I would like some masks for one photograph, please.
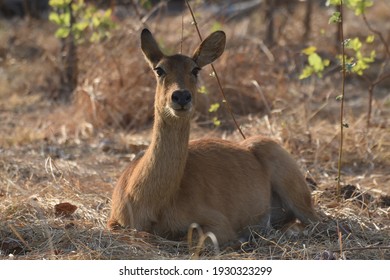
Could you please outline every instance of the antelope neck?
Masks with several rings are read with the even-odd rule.
[[[169,123],[158,117],[155,118],[151,143],[138,165],[139,169],[140,181],[138,181],[138,186],[145,197],[149,197],[153,202],[157,196],[161,207],[165,204],[170,202],[180,186],[187,158],[190,126],[189,122],[183,122],[181,119],[174,123]]]

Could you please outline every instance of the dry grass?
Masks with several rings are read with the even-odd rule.
[[[339,133],[337,124],[339,105],[335,98],[338,94],[340,82],[337,73],[320,80],[316,79],[303,82],[297,80],[303,61],[300,50],[309,43],[300,43],[301,26],[298,10],[274,48],[267,55],[261,48],[260,40],[264,33],[255,14],[222,25],[228,36],[227,53],[215,64],[245,135],[264,134],[275,138],[295,156],[313,186],[313,196],[316,208],[322,217],[321,223],[308,226],[301,236],[291,236],[280,231],[253,232],[253,239],[239,248],[222,248],[217,254],[215,248],[206,248],[199,256],[183,242],[171,241],[142,232],[109,232],[105,227],[112,189],[119,174],[134,155],[148,144],[152,112],[154,81],[138,47],[140,23],[129,20],[105,43],[79,48],[81,74],[80,81],[72,104],[57,104],[46,97],[59,89],[57,52],[59,48],[58,42],[52,38],[53,26],[21,22],[12,26],[6,22],[1,22],[0,37],[0,131],[0,259],[188,259],[196,257],[208,259],[390,259],[390,174],[390,123],[389,90],[385,83],[376,89],[372,125],[368,131],[365,125],[367,102],[366,83],[353,77],[348,80],[346,107],[346,117],[350,128],[346,130],[342,176],[345,197],[336,202],[335,191]],[[200,95],[200,104],[193,126],[192,137],[214,136],[237,140],[241,137],[224,111],[220,108],[218,115],[222,122],[221,128],[214,128],[211,120],[214,115],[208,112],[209,104],[220,100],[214,80],[206,74],[211,70],[205,69],[202,75],[202,83],[208,91],[208,95]],[[180,35],[176,28],[181,25],[181,16],[167,18],[163,16],[147,22],[166,50],[172,53],[180,50]],[[378,1],[371,17],[376,28],[386,31],[390,8],[384,1]],[[186,14],[183,53],[190,53],[199,42]],[[313,32],[310,43],[325,46],[321,51],[331,56],[334,49],[330,43],[334,34],[323,36]],[[204,36],[212,28],[214,21],[202,10],[198,19]],[[317,10],[317,19],[313,29],[327,28],[327,15]],[[77,207],[74,213],[56,211],[59,204],[67,202]],[[356,21],[347,23],[346,29],[355,35],[362,29]],[[261,85],[262,93],[253,85],[253,79]],[[266,107],[261,94],[266,97]]]

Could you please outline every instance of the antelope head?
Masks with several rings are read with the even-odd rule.
[[[168,56],[163,54],[152,34],[148,29],[144,29],[141,34],[141,48],[146,59],[155,73],[157,84],[155,100],[155,112],[165,120],[190,119],[193,114],[196,103],[196,98],[198,74],[202,67],[213,62],[223,53],[226,41],[226,37],[224,31],[217,31],[208,36],[199,46],[195,51],[191,57],[179,54]]]

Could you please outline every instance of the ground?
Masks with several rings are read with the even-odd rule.
[[[239,248],[219,248],[215,245],[201,250],[190,249],[185,241],[170,241],[148,233],[128,231],[110,232],[106,227],[112,190],[121,172],[134,156],[148,145],[153,114],[154,79],[139,50],[139,34],[143,24],[132,19],[125,20],[109,39],[99,44],[80,46],[78,51],[80,72],[79,83],[72,101],[66,102],[54,98],[59,91],[59,41],[53,35],[56,29],[52,24],[31,19],[4,21],[0,23],[0,259],[188,259],[193,258],[216,259],[390,259],[390,97],[389,93],[390,79],[385,79],[375,87],[370,123],[367,127],[368,81],[350,74],[346,80],[345,123],[341,179],[341,195],[337,197],[336,184],[340,139],[340,102],[336,100],[341,88],[340,71],[330,71],[322,77],[300,81],[298,77],[305,60],[300,50],[314,44],[322,54],[331,58],[337,50],[332,29],[327,23],[328,13],[325,8],[315,7],[315,16],[309,41],[303,41],[302,10],[300,6],[288,18],[287,26],[281,30],[275,45],[267,47],[262,41],[265,31],[260,10],[231,20],[207,16],[207,10],[200,10],[197,14],[201,31],[206,34],[217,25],[228,34],[226,53],[214,64],[244,135],[264,134],[280,142],[297,160],[312,190],[314,204],[322,222],[308,226],[299,237],[274,229],[261,233],[253,232],[253,239]],[[241,139],[223,105],[214,78],[209,76],[210,69],[203,69],[201,79],[207,94],[199,94],[200,105],[192,125],[192,138],[215,136],[236,141]],[[168,52],[180,51],[181,16],[161,13],[145,22]],[[385,1],[378,1],[366,16],[381,33],[389,29],[390,5]],[[183,53],[191,53],[199,42],[187,11],[184,15]],[[363,22],[350,13],[345,24],[346,36],[365,36],[369,33]],[[375,39],[378,57],[367,76],[374,79],[386,59],[380,41]],[[221,107],[216,114],[208,112],[209,105],[221,101]],[[223,123],[218,127],[213,126],[214,116]],[[287,13],[281,8],[278,19]]]

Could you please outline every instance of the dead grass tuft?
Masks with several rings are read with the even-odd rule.
[[[332,178],[337,172],[329,166],[318,164],[323,159],[318,157],[315,165],[308,154],[304,153],[306,161],[300,161],[301,165],[306,166],[316,185],[313,194],[317,210],[322,217],[321,223],[307,227],[302,236],[290,236],[281,231],[253,232],[253,239],[239,248],[223,248],[219,254],[213,248],[203,249],[201,253],[189,249],[186,242],[170,241],[147,233],[130,231],[110,232],[105,227],[110,205],[110,197],[113,184],[126,163],[123,159],[125,152],[112,148],[104,152],[101,146],[80,143],[80,145],[52,144],[45,150],[32,146],[27,150],[22,151],[12,150],[3,155],[0,162],[1,168],[1,204],[2,221],[0,225],[1,258],[9,258],[10,254],[17,259],[188,259],[196,257],[203,259],[389,259],[390,209],[383,201],[384,195],[373,188],[373,181],[388,180],[388,176],[384,174],[358,179],[350,175],[348,181],[357,182],[357,186],[345,186],[345,199],[335,202],[335,182]],[[77,208],[74,212],[63,215],[56,215],[56,206],[62,203],[69,203]],[[274,136],[279,134],[274,127]],[[21,160],[22,156],[30,160],[26,161]],[[252,130],[261,129],[255,125]]]

